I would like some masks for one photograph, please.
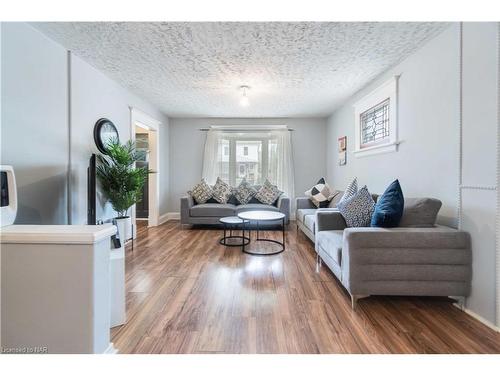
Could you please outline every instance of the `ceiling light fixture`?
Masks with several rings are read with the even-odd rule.
[[[242,90],[242,96],[240,100],[240,105],[245,107],[250,105],[249,99],[247,95],[247,90],[251,89],[248,87],[250,86],[240,86],[240,90]]]

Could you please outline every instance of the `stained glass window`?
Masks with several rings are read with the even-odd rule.
[[[360,114],[361,140],[361,147],[367,147],[386,142],[389,140],[389,112],[390,100],[389,98]]]

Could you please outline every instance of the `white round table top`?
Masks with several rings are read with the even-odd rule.
[[[255,211],[245,211],[238,214],[238,217],[242,219],[248,220],[263,221],[269,221],[280,220],[284,218],[285,216],[286,215],[280,212],[270,211],[257,210]]]
[[[248,222],[248,220],[244,220],[240,218],[237,216],[231,216],[227,217],[223,217],[218,220],[222,223],[229,224],[241,224],[245,221],[246,222]]]

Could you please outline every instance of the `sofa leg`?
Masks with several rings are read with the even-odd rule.
[[[318,253],[316,257],[316,273],[319,273],[320,271],[321,265],[322,267],[322,260]]]
[[[466,297],[462,296],[454,296],[450,298],[452,298],[456,300],[455,305],[457,307],[461,310],[464,311],[465,309],[465,305]]]
[[[365,298],[369,296],[367,295],[352,295],[351,293],[351,304],[352,310],[356,310],[355,309],[358,303],[359,299]]]

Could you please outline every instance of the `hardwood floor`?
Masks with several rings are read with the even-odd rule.
[[[360,300],[356,311],[351,310],[348,294],[327,268],[323,267],[319,274],[315,273],[315,256],[313,244],[291,224],[287,232],[287,250],[279,255],[266,257],[243,254],[239,247],[225,247],[217,243],[222,231],[214,229],[181,229],[178,222],[171,221],[161,226],[153,228],[140,227],[134,251],[128,249],[126,258],[127,324],[112,330],[112,340],[120,353],[500,353],[500,335],[452,306],[451,300],[444,298],[374,297]],[[269,231],[265,235],[277,237],[282,233]]]

